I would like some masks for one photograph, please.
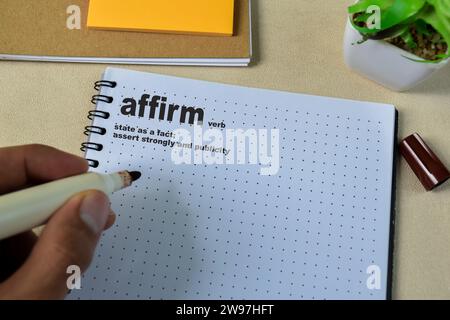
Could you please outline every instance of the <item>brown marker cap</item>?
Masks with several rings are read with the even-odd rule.
[[[432,190],[446,181],[450,178],[450,173],[445,166],[417,133],[414,133],[403,140],[400,144],[400,152],[428,192]]]

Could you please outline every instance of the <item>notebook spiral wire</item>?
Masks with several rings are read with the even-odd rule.
[[[106,135],[106,129],[98,126],[91,125],[85,127],[84,134],[88,137],[95,134],[98,135]],[[96,110],[90,110],[87,117],[92,121],[96,118],[108,119],[110,117],[110,113],[106,111]],[[89,150],[94,150],[99,152],[103,150],[103,145],[98,143],[90,142],[84,142],[81,146],[81,151],[86,153],[88,149]],[[111,104],[113,101],[113,97],[99,94],[97,94],[92,96],[91,103],[95,105],[100,102]],[[117,86],[117,82],[111,81],[102,80],[95,82],[94,89],[100,92],[102,87],[114,88]],[[99,161],[92,159],[86,159],[88,162],[90,167],[95,168],[99,167]]]

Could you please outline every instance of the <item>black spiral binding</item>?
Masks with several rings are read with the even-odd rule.
[[[106,135],[106,129],[98,126],[91,125],[85,127],[84,135],[89,136],[94,134],[101,135]],[[110,113],[105,111],[97,110],[91,110],[88,115],[88,119],[92,121],[96,118],[108,119],[110,117]],[[81,147],[81,151],[85,152],[88,150],[93,150],[99,152],[103,150],[103,145],[98,143],[90,142],[84,142]],[[109,104],[113,102],[113,97],[99,94],[92,96],[91,102],[95,105],[99,102],[107,103]],[[116,82],[104,80],[95,82],[94,86],[95,90],[100,91],[102,87],[114,88],[118,85]],[[99,161],[92,159],[87,159],[90,167],[95,168],[99,167]]]

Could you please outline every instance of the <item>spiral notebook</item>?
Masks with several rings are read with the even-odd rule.
[[[88,113],[92,123],[85,130],[90,139],[82,145],[93,171],[103,173],[126,169],[142,171],[142,178],[129,189],[114,194],[111,198],[113,208],[118,214],[116,225],[103,236],[90,269],[83,277],[80,290],[73,290],[69,298],[78,299],[383,299],[390,298],[393,224],[394,152],[396,137],[396,111],[392,105],[338,99],[234,86],[113,68],[108,68],[95,87],[100,92],[91,99],[97,108]]]

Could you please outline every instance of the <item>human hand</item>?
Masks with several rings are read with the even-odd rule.
[[[104,193],[97,191],[88,191],[75,196],[58,209],[50,219],[39,238],[31,231],[0,241],[0,299],[63,299],[67,293],[67,266],[78,265],[82,271],[86,270],[91,260],[101,233],[114,223],[115,216],[110,207],[109,200]],[[19,147],[0,148],[0,195],[18,190],[37,184],[87,172],[88,165],[86,160],[50,147],[39,145],[28,145]]]

